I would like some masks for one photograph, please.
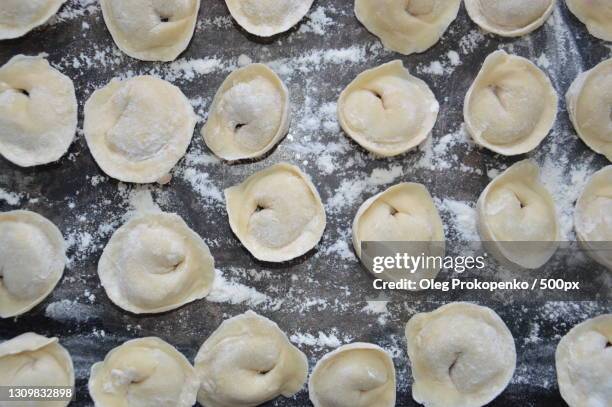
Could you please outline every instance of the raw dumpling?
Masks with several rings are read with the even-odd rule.
[[[53,223],[41,215],[29,211],[17,210],[6,212],[0,212],[0,317],[5,318],[22,314],[28,311],[41,302],[51,293],[61,278],[66,264],[66,244],[61,233]]]
[[[513,165],[493,180],[480,195],[477,205],[478,229],[485,248],[499,261],[507,265],[531,269],[535,269],[545,264],[553,255],[558,247],[559,229],[555,205],[552,196],[539,180],[539,169],[536,163],[531,160],[524,160]]]
[[[566,4],[570,10],[580,21],[586,25],[590,34],[606,41],[612,41],[612,3],[608,0],[566,0]]]
[[[570,407],[604,407],[612,405],[612,388],[610,380],[612,376],[612,320],[612,314],[606,314],[585,321],[572,328],[560,341],[555,356],[557,377],[560,393]]]
[[[394,407],[396,398],[396,385],[395,370],[392,358],[385,350],[376,345],[365,343],[355,343],[342,346],[324,356],[317,363],[309,380],[309,395],[314,407]]]
[[[466,0],[465,5],[471,19],[484,30],[505,37],[515,37],[527,34],[542,26],[552,13],[557,0]]]
[[[566,95],[566,100],[570,118],[578,135],[595,152],[605,155],[608,160],[612,162],[612,59],[607,59],[590,70],[580,74],[572,84]]]
[[[240,184],[225,190],[226,205],[231,229],[241,242],[254,257],[262,261],[275,262],[284,262],[300,256],[311,250],[321,238],[326,225],[326,215],[319,195],[309,178],[296,167],[286,163],[280,163],[256,173]]]
[[[18,336],[0,344],[0,387],[60,387],[73,390],[75,383],[75,379],[72,359],[66,349],[60,345],[57,338],[48,338],[34,333],[30,332]],[[29,406],[46,407],[64,407],[69,405],[70,400],[63,401],[40,401],[25,403]],[[4,406],[21,406],[26,404],[7,402],[0,404]]]
[[[468,132],[477,144],[502,155],[510,156],[526,153],[537,147],[551,130],[556,118],[558,99],[556,92],[546,74],[530,61],[522,57],[508,54],[502,50],[494,52],[488,56],[465,98],[464,107],[464,118]]]
[[[575,228],[578,240],[586,250],[589,255],[598,262],[612,270],[612,164],[593,174],[577,202],[574,216]]]
[[[429,313],[420,313],[413,316],[406,325],[407,346],[414,379],[412,393],[414,400],[428,407],[480,407],[492,401],[506,388],[512,377],[516,366],[516,353],[514,341],[511,333],[501,318],[490,308],[468,303],[455,302],[445,305]]]
[[[206,124],[202,129],[202,135],[208,147],[219,157],[226,160],[235,160],[255,158],[260,157],[270,150],[287,134],[290,121],[290,107],[288,90],[280,79],[273,71],[263,64],[252,64],[230,74],[215,95]]]
[[[227,6],[232,16],[238,23],[243,28],[250,33],[262,37],[269,37],[284,32],[288,30],[302,20],[312,5],[314,0],[225,0]]]
[[[371,259],[366,259],[362,254],[361,243],[369,241],[392,242],[415,242],[406,246],[405,251],[414,251],[413,255],[444,256],[445,248],[445,240],[443,224],[432,198],[425,186],[415,183],[400,183],[370,198],[361,205],[354,219],[352,235],[354,249],[362,261],[367,264]],[[439,273],[439,268],[419,269],[412,274],[405,270],[387,269],[384,273],[375,275],[385,280],[390,281],[433,279]]]
[[[290,343],[286,336],[274,322],[251,311],[224,321],[214,333],[204,342],[195,359],[195,369],[201,384],[198,394],[199,403],[207,407],[254,407],[280,396],[289,397],[298,392],[305,383],[308,372],[308,364],[306,356],[297,348]]]
[[[193,35],[200,6],[200,0],[100,0],[104,20],[117,46],[126,54],[137,59],[147,61],[173,61],[186,49]]]
[[[417,146],[430,136],[438,115],[439,105],[434,94],[425,82],[411,75],[400,60],[396,60],[359,74],[355,80],[348,85],[341,95],[338,102],[338,116],[341,126],[348,135],[364,148],[378,155],[388,157],[403,153]]]
[[[190,229],[180,216],[170,213],[155,212],[138,215],[119,228],[113,235],[104,250],[99,262],[98,271],[102,285],[110,299],[121,308],[134,313],[158,313],[177,308],[185,304],[204,297],[210,292],[214,278],[214,261],[208,248],[200,236]]]
[[[33,29],[45,23],[51,17],[56,14],[66,0],[2,0],[0,3],[0,40],[17,38],[23,36]]]
[[[437,43],[448,27],[453,22],[457,16],[461,1],[457,0],[355,0],[355,13],[357,18],[370,32],[379,37],[385,48],[406,55],[423,52]]]
[[[31,56],[17,55],[0,68],[0,155],[17,165],[27,167],[54,162],[58,160],[66,153],[76,134],[77,122],[77,103],[74,86],[72,80],[50,66],[47,60],[40,56]]]
[[[94,92],[85,105],[84,132],[89,147],[95,160],[106,174],[121,181],[139,183],[151,183],[163,179],[185,153],[190,143],[196,123],[196,116],[190,103],[180,89],[165,81],[151,76],[139,76],[125,80],[113,80],[106,86]]]
[[[126,406],[135,407],[189,407],[195,405],[199,383],[193,367],[185,357],[171,345],[156,337],[143,338],[130,340],[111,350],[106,356],[104,360],[93,365],[88,385],[90,394],[97,407],[122,407]]]

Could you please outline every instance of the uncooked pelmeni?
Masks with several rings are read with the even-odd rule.
[[[449,26],[457,16],[461,1],[457,0],[355,0],[355,13],[357,18],[370,32],[379,37],[385,48],[406,55],[423,52],[436,44]]]
[[[76,134],[77,122],[77,103],[73,81],[49,65],[48,61],[41,56],[32,56],[16,55],[0,68],[0,154],[13,163],[23,167],[28,167],[57,161],[66,153]]]
[[[206,124],[202,129],[202,135],[208,147],[220,158],[231,161],[235,160],[257,158],[268,152],[287,134],[290,121],[290,106],[288,90],[281,80],[273,71],[263,64],[252,64],[235,71],[228,76],[215,95]]]
[[[471,19],[485,31],[506,37],[515,37],[525,35],[535,30],[544,24],[544,23],[552,13],[557,0],[466,0],[465,5]]]
[[[185,304],[204,297],[210,292],[214,278],[214,261],[208,248],[200,236],[190,229],[180,216],[170,213],[152,212],[137,215],[122,226],[114,233],[103,252],[98,265],[98,272],[102,285],[110,299],[121,308],[134,313],[158,313],[177,308]]]
[[[606,314],[585,321],[575,326],[562,338],[557,347],[555,358],[558,384],[561,395],[570,407],[606,407],[612,405],[612,387],[609,382],[612,374],[612,314]]]
[[[559,227],[555,205],[552,196],[539,180],[539,169],[536,163],[531,160],[524,160],[513,165],[493,180],[480,195],[477,205],[478,229],[485,248],[499,261],[507,265],[530,269],[538,268],[547,262],[556,251],[560,237]]]
[[[588,71],[581,73],[573,82],[566,95],[566,101],[570,118],[579,137],[595,152],[605,155],[608,160],[612,162],[612,59],[607,59]]]
[[[412,391],[413,399],[427,407],[480,407],[495,399],[506,387],[512,378],[516,365],[516,352],[513,336],[501,318],[490,308],[468,303],[455,302],[445,305],[431,312],[415,314],[406,325],[407,346],[414,380]]]
[[[289,397],[298,392],[304,385],[308,372],[308,364],[306,356],[297,348],[290,343],[286,336],[274,322],[251,311],[224,321],[219,327],[204,343],[195,357],[195,370],[201,384],[198,394],[199,403],[207,407],[254,407],[280,396]]]
[[[612,164],[593,174],[588,182],[576,204],[574,220],[577,239],[586,250],[596,261],[612,270]]]
[[[186,49],[193,35],[200,6],[200,0],[100,0],[104,20],[117,46],[126,54],[137,59],[147,61],[173,61]]]
[[[284,262],[303,255],[313,248],[321,238],[326,225],[326,216],[319,194],[308,177],[295,166],[285,163],[281,163],[253,174],[242,183],[225,190],[226,205],[231,229],[251,254],[259,260],[273,262]]]
[[[0,317],[5,318],[25,313],[44,300],[53,290],[61,278],[66,264],[66,244],[61,233],[53,223],[41,215],[29,211],[18,210],[6,212],[0,212]]]
[[[24,387],[42,387],[46,388],[55,387],[74,387],[75,379],[72,359],[66,349],[60,345],[57,338],[49,338],[30,332],[15,337],[0,344],[0,386],[17,388]],[[68,406],[70,400],[64,401],[34,401],[21,403],[17,402],[0,403],[3,406],[11,406],[62,407]]]
[[[121,181],[139,183],[149,183],[158,181],[165,177],[186,152],[192,137],[197,118],[189,101],[177,87],[163,80],[150,76],[139,76],[130,79],[122,80],[114,79],[109,84],[93,93],[85,105],[84,130],[86,140],[95,160],[106,174]]]
[[[0,40],[17,38],[26,34],[36,27],[43,24],[56,13],[66,0],[2,0],[0,3]]]
[[[396,398],[396,385],[395,370],[392,358],[385,350],[376,345],[365,343],[354,343],[342,346],[324,356],[317,363],[309,380],[309,395],[314,407],[394,407]]]
[[[95,363],[92,367],[88,385],[90,395],[97,407],[121,407],[126,406],[145,407],[192,407],[196,402],[197,393],[199,386],[199,382],[192,366],[186,358],[171,345],[156,337],[148,337],[128,341],[110,351],[102,362]]]
[[[250,33],[262,37],[269,37],[284,32],[288,30],[302,20],[312,5],[314,0],[225,0],[227,6],[232,16],[238,23],[243,28]]]
[[[581,22],[585,24],[590,34],[606,41],[612,41],[612,2],[609,0],[566,0],[566,4],[570,10]]]
[[[436,121],[439,109],[439,105],[434,94],[425,82],[411,75],[399,59],[366,71],[358,75],[341,94],[338,103],[338,116],[339,122],[346,133],[364,148],[378,155],[388,157],[403,153],[417,146],[429,137]]]
[[[558,103],[558,97],[547,75],[530,61],[522,57],[507,54],[504,50],[494,52],[488,56],[465,98],[464,105],[464,118],[468,132],[477,144],[502,155],[510,156],[526,153],[536,148],[551,130],[556,118]]]
[[[361,244],[368,241],[389,242],[414,242],[406,245],[405,250],[416,256],[423,255],[444,257],[445,245],[444,226],[430,194],[424,185],[415,183],[400,183],[366,200],[359,209],[353,221],[352,234],[353,246],[358,256],[363,260]],[[433,268],[420,268],[412,274],[404,270],[386,268],[384,273],[374,275],[388,281],[400,281],[405,278],[417,281],[424,278],[433,280],[440,269],[434,266]]]

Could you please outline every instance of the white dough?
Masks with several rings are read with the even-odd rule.
[[[110,351],[102,362],[95,363],[92,367],[88,386],[89,392],[97,407],[189,407],[195,405],[199,382],[192,366],[186,358],[171,345],[156,337],[148,337],[128,341]]]
[[[202,345],[195,359],[195,369],[201,384],[198,394],[199,403],[207,407],[254,407],[280,396],[289,397],[298,392],[304,385],[308,372],[308,362],[306,357],[300,350],[290,343],[286,336],[274,322],[251,311],[247,312],[224,321]]]
[[[295,166],[285,163],[280,163],[255,173],[242,183],[225,190],[226,205],[231,229],[241,242],[254,257],[262,261],[275,262],[284,262],[300,256],[311,250],[321,238],[326,225],[326,216],[319,194],[308,177]]]
[[[464,118],[468,132],[477,144],[497,153],[508,156],[523,154],[536,148],[551,130],[556,118],[558,103],[558,96],[549,79],[537,66],[525,58],[508,54],[502,50],[494,52],[488,56],[465,98],[464,107]]]
[[[567,5],[570,10],[580,21],[586,25],[590,34],[606,41],[612,41],[612,1],[608,0],[565,0]]]
[[[513,375],[516,365],[516,351],[513,337],[503,320],[490,308],[467,303],[455,302],[443,306],[431,312],[415,314],[406,325],[406,335],[409,355],[414,382],[412,388],[413,399],[427,407],[481,407],[495,399],[507,386]]]
[[[369,151],[381,156],[388,157],[398,155],[415,148],[430,136],[438,115],[439,105],[434,94],[425,82],[411,75],[400,60],[396,60],[359,74],[341,94],[338,103],[338,119],[345,132],[360,145]]]
[[[49,65],[48,61],[40,56],[31,56],[17,55],[0,68],[0,155],[17,165],[24,167],[46,164],[59,160],[67,151],[75,136],[77,125],[77,103],[73,81]]]
[[[201,0],[100,0],[104,20],[117,46],[125,53],[134,58],[146,61],[173,61],[186,49],[193,35],[197,20]]]
[[[61,278],[67,260],[65,255],[66,245],[61,233],[53,223],[37,213],[21,210],[5,212],[0,212],[0,318],[11,317],[25,313],[44,300],[53,290]]]
[[[177,87],[163,80],[150,76],[139,76],[130,79],[122,80],[114,79],[109,84],[93,93],[85,105],[84,130],[86,140],[93,157],[105,173],[111,177],[125,182],[150,183],[158,181],[166,176],[185,153],[190,143],[196,123],[196,117],[190,102]]]
[[[59,10],[66,0],[2,0],[0,3],[0,40],[18,38],[26,34],[35,28],[43,24]]]
[[[355,0],[355,13],[357,18],[370,32],[379,37],[385,48],[406,55],[423,52],[436,44],[447,29],[457,16],[461,1],[457,0]]]
[[[544,24],[555,8],[556,0],[465,0],[465,5],[470,18],[485,31],[506,37],[515,37],[525,35],[535,30]]]
[[[309,395],[314,407],[394,407],[396,398],[396,387],[395,368],[391,356],[383,349],[376,345],[365,343],[353,343],[348,345],[344,345],[325,355],[317,363],[309,380]]]
[[[170,213],[155,212],[138,215],[119,228],[113,235],[104,250],[98,265],[98,272],[102,285],[110,299],[121,308],[134,313],[159,313],[177,308],[185,304],[204,297],[210,292],[214,278],[214,260],[208,248],[200,236],[190,229],[180,216]]]
[[[286,31],[300,22],[307,13],[312,5],[314,0],[225,0],[227,6],[232,16],[238,23],[243,28],[250,33],[262,37],[269,37]]]
[[[272,149],[288,132],[290,120],[290,106],[288,90],[281,80],[273,71],[263,64],[252,64],[235,71],[227,77],[215,95],[206,124],[202,129],[202,135],[207,145],[218,157],[229,161],[256,158],[260,157]]]

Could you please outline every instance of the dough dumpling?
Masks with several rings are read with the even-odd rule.
[[[105,23],[118,47],[129,56],[143,61],[173,61],[186,49],[193,35],[197,20],[201,0],[100,0]]]
[[[133,313],[157,313],[171,310],[198,299],[205,297],[211,290],[214,278],[214,260],[208,248],[200,236],[190,229],[180,216],[171,213],[153,212],[138,215],[119,228],[113,235],[102,253],[98,266],[98,272],[102,285],[110,299],[118,306]]]
[[[0,154],[13,163],[22,167],[29,167],[54,162],[60,159],[67,151],[75,136],[77,127],[77,103],[74,86],[72,80],[53,68],[44,57],[17,55],[0,68]]]
[[[2,0],[0,3],[0,40],[18,38],[26,34],[35,28],[43,24],[59,10],[66,0]]]
[[[0,212],[0,317],[5,318],[11,317],[25,313],[44,300],[53,290],[61,278],[66,264],[66,244],[59,229],[50,221],[37,213],[21,210],[5,212]]]
[[[406,325],[407,346],[414,380],[412,388],[412,395],[415,401],[427,407],[481,407],[495,399],[508,385],[513,375],[516,365],[516,353],[514,340],[511,333],[501,318],[490,308],[469,303],[455,302],[443,306],[431,312],[415,314]]]
[[[378,155],[388,157],[398,155],[416,147],[430,136],[438,115],[439,105],[434,94],[425,82],[411,75],[399,59],[366,71],[358,75],[341,94],[338,104],[338,116],[341,126],[348,135],[364,148]]]
[[[379,37],[385,48],[406,55],[423,52],[436,44],[447,29],[457,16],[461,1],[457,0],[355,0],[355,13],[357,18],[370,32]]]
[[[525,35],[535,30],[544,24],[544,23],[552,13],[556,4],[556,0],[465,0],[466,8],[471,19],[485,31],[506,37],[515,37]]]
[[[246,248],[258,260],[272,262],[284,262],[300,256],[311,250],[320,241],[326,225],[326,216],[319,194],[308,177],[295,166],[285,163],[280,163],[253,174],[242,183],[225,190],[226,205],[231,229]]]
[[[306,356],[288,340],[286,336],[274,322],[251,311],[247,312],[224,321],[203,344],[195,359],[195,369],[201,384],[198,394],[199,403],[207,407],[256,407],[279,396],[290,397],[299,391],[304,385],[308,372],[308,364]]]
[[[578,135],[592,150],[605,156],[610,162],[612,159],[612,59],[607,59],[588,71],[584,72],[577,77],[570,87],[566,95],[566,100],[570,118]]]
[[[93,93],[85,105],[84,131],[88,146],[95,160],[105,173],[111,177],[124,182],[143,183],[152,183],[164,178],[184,155],[190,143],[197,118],[189,101],[177,87],[163,80],[150,76],[139,76],[130,79],[122,80],[113,79],[109,84]]]
[[[566,4],[570,10],[581,22],[585,24],[590,34],[606,41],[612,41],[612,2],[609,0],[566,0]]]
[[[269,37],[286,31],[300,22],[307,13],[312,5],[314,0],[225,0],[227,6],[232,16],[243,29],[252,34],[262,37]]]
[[[98,362],[92,366],[88,385],[90,395],[97,407],[190,407],[195,404],[199,383],[193,368],[187,359],[171,345],[156,337],[148,337],[130,340],[111,350],[102,362]]]
[[[558,103],[558,97],[547,75],[530,61],[522,57],[507,54],[504,50],[494,52],[488,56],[465,98],[464,107],[464,118],[468,132],[477,144],[497,153],[508,156],[523,154],[536,148],[551,130],[556,118]]]
[[[207,145],[218,157],[229,161],[256,158],[260,157],[272,149],[288,132],[290,120],[290,106],[288,90],[281,80],[273,71],[263,64],[252,64],[235,71],[228,76],[215,95],[206,124],[202,129],[202,135]]]
[[[317,363],[309,380],[309,395],[314,407],[394,407],[396,398],[396,385],[395,370],[392,358],[385,350],[376,345],[365,343],[354,343],[342,346],[324,356]]]

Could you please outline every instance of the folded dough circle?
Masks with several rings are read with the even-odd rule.
[[[57,338],[48,338],[34,333],[28,332],[1,343],[0,345],[0,386],[17,388],[22,387],[74,387],[75,379],[72,359],[66,349],[60,345]],[[70,400],[64,401],[39,401],[22,404],[18,402],[14,404],[10,402],[2,405],[18,405],[58,407],[69,406]]]
[[[35,28],[45,23],[51,17],[56,14],[66,0],[2,0],[0,3],[0,40],[18,38],[26,34]]]
[[[359,74],[341,94],[338,103],[338,119],[345,132],[365,149],[378,155],[388,157],[403,153],[417,146],[429,137],[436,121],[439,109],[438,101],[426,82],[411,75],[400,60],[396,60]]]
[[[586,26],[590,34],[606,41],[612,41],[612,3],[608,0],[566,0],[566,3],[571,12]]]
[[[574,220],[577,239],[593,259],[612,270],[612,164],[593,174],[589,180],[576,204],[574,216]]]
[[[370,241],[377,242],[407,242],[403,250],[416,256],[423,255],[444,257],[445,251],[445,240],[443,224],[430,194],[424,185],[416,183],[400,183],[366,200],[359,209],[353,221],[352,232],[353,245],[357,255],[365,262],[369,261],[362,256],[362,243]],[[419,268],[412,274],[405,270],[393,269],[387,269],[382,273],[374,275],[387,281],[399,281],[406,279],[418,281],[422,279],[434,279],[439,272],[439,268],[435,266],[431,268]]]
[[[24,167],[46,164],[59,160],[67,151],[75,136],[77,127],[77,103],[73,81],[49,65],[48,61],[42,57],[17,55],[0,68],[0,155],[17,165]]]
[[[106,356],[102,362],[95,363],[92,367],[88,385],[90,395],[97,407],[163,407],[167,406],[180,407],[189,407],[195,405],[199,383],[193,367],[185,357],[171,345],[155,336],[130,340],[111,350]]]
[[[5,212],[0,212],[0,318],[11,317],[25,313],[44,300],[53,290],[61,278],[66,264],[66,244],[60,231],[52,222],[37,213],[21,210]]]
[[[612,162],[612,59],[607,59],[588,71],[582,73],[573,82],[566,95],[567,106],[570,118],[579,137],[595,152],[605,155],[608,160]]]
[[[252,64],[233,72],[227,77],[215,95],[206,124],[202,129],[202,135],[207,145],[218,157],[229,161],[261,157],[275,146],[288,132],[290,120],[290,106],[288,90],[279,77],[269,68],[262,64]]]
[[[207,407],[254,407],[280,396],[289,397],[298,392],[305,383],[308,372],[308,364],[306,356],[296,347],[290,343],[286,336],[274,322],[251,311],[247,312],[224,321],[202,345],[195,358],[195,370],[201,384],[198,394],[199,403]]]
[[[556,118],[558,103],[558,97],[547,75],[530,61],[522,57],[507,54],[504,50],[494,52],[488,56],[465,98],[464,107],[464,118],[468,132],[477,144],[497,153],[508,156],[526,153],[536,148],[551,130]]]
[[[231,229],[245,247],[258,260],[272,262],[284,262],[300,256],[311,250],[321,238],[326,225],[326,215],[319,194],[310,180],[298,167],[285,163],[280,163],[253,174],[242,183],[225,190],[226,205]]]
[[[414,380],[412,391],[414,400],[428,407],[482,407],[494,399],[506,388],[512,377],[516,366],[516,352],[513,336],[502,319],[490,308],[469,303],[455,302],[443,306],[431,312],[415,314],[406,325],[407,346]]]
[[[269,37],[286,31],[300,22],[310,9],[314,0],[225,0],[227,6],[232,16],[244,30],[252,34],[262,37]]]
[[[525,35],[533,31],[542,26],[552,13],[557,0],[465,0],[465,5],[470,18],[485,31],[506,37],[515,37]]]
[[[396,393],[396,385],[395,368],[391,356],[379,346],[368,343],[354,343],[342,346],[324,356],[317,363],[313,370],[309,380],[309,397],[315,407],[395,407]]]
[[[103,171],[111,177],[125,182],[144,183],[156,182],[166,176],[174,166],[185,154],[192,137],[196,121],[196,116],[189,101],[179,88],[163,80],[150,76],[140,76],[123,80],[114,79],[109,84],[93,93],[85,105],[84,130],[86,140],[94,158]]]
[[[612,388],[609,381],[612,376],[612,320],[612,314],[605,314],[585,321],[575,326],[562,338],[557,347],[555,357],[557,377],[560,393],[570,407],[585,407],[608,406],[612,405]]]
[[[494,179],[481,194],[477,204],[478,230],[485,247],[497,260],[506,265],[530,269],[538,268],[546,263],[554,254],[559,244],[559,228],[555,206],[552,196],[539,180],[539,168],[533,160],[525,160],[516,163]]]
[[[117,46],[125,53],[131,57],[146,61],[173,61],[186,49],[194,33],[200,6],[200,0],[100,0],[104,20]]]
[[[214,278],[214,260],[207,246],[197,233],[190,229],[180,216],[171,213],[154,212],[138,215],[119,228],[112,236],[103,252],[98,265],[98,272],[102,285],[110,299],[118,306],[133,313],[157,313],[171,310],[198,299],[204,298],[211,290]]]
[[[385,48],[406,55],[423,52],[436,44],[447,29],[457,16],[461,2],[460,0],[355,0],[355,13],[357,18],[370,32],[379,37]]]

